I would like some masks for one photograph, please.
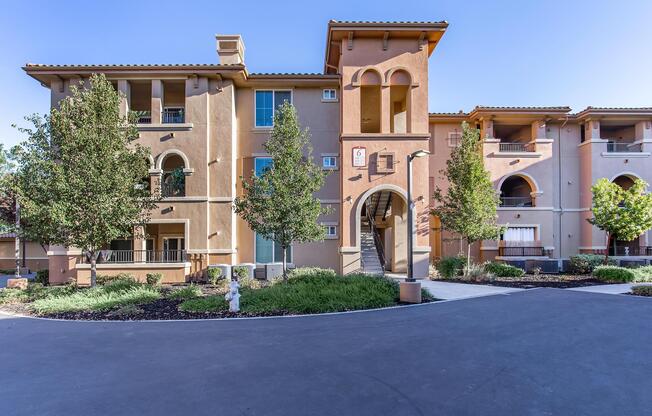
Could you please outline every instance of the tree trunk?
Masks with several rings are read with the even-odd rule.
[[[15,228],[16,226],[15,235],[15,266],[16,268],[15,273],[15,277],[18,278],[20,277],[20,240],[19,236],[20,226],[20,204],[16,198],[15,209]]]
[[[612,237],[610,232],[607,232],[606,241],[606,245],[605,256],[603,262],[604,265],[608,265],[609,251],[609,249]]]
[[[96,252],[93,251],[89,252],[91,259],[91,263],[90,282],[90,286],[95,288],[96,284],[96,275],[97,271],[96,264],[97,257]]]
[[[287,247],[285,246],[283,246],[283,277],[284,281],[287,281]]]
[[[471,261],[471,242],[467,240],[467,273],[470,269]]]

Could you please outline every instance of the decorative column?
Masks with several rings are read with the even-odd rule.
[[[152,124],[162,124],[163,97],[163,82],[160,80],[152,80],[151,93],[151,120]]]
[[[120,116],[126,116],[131,108],[131,104],[130,83],[126,80],[118,80],[118,91],[124,95],[124,97],[121,97],[120,108]]]

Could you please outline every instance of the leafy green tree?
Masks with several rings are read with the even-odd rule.
[[[0,142],[0,232],[6,232],[13,231],[15,224],[15,199],[11,184],[13,179],[12,170],[13,172],[13,165],[10,151],[5,149],[3,144]]]
[[[592,224],[606,232],[606,247],[604,264],[608,264],[609,247],[614,239],[630,241],[639,236],[652,227],[652,194],[646,193],[647,183],[637,178],[631,187],[626,190],[619,185],[605,178],[601,178],[592,186],[593,200],[592,212],[594,217],[587,220]]]
[[[499,199],[490,179],[489,174],[485,168],[482,157],[480,135],[478,130],[470,128],[466,122],[462,124],[463,130],[460,146],[453,150],[448,160],[446,169],[441,172],[449,184],[448,188],[445,193],[438,187],[434,193],[434,198],[438,205],[430,213],[440,218],[443,228],[458,233],[468,242],[467,255],[467,270],[470,266],[471,262],[470,252],[472,243],[482,240],[493,240],[498,238],[501,228],[496,224]]]
[[[26,118],[34,127],[18,129],[29,137],[16,152],[17,166],[14,187],[21,205],[21,216],[25,224],[20,230],[24,238],[46,244],[80,248],[91,262],[91,287],[96,284],[96,263],[101,247],[116,238],[132,235],[135,226],[144,225],[149,219],[150,211],[155,207],[158,197],[142,186],[142,178],[148,175],[148,149],[136,144],[137,132],[134,115],[122,116],[119,111],[121,96],[103,76],[94,74],[90,79],[89,88],[84,88],[82,83],[71,88],[71,95],[60,101],[58,109],[53,109],[49,116],[32,115]]]
[[[294,107],[287,102],[278,108],[274,116],[274,126],[269,140],[263,146],[272,158],[272,165],[260,175],[252,175],[250,182],[241,177],[243,184],[243,196],[235,198],[234,211],[245,220],[253,231],[265,238],[272,240],[283,249],[283,277],[287,279],[287,250],[295,241],[300,243],[320,240],[324,238],[325,230],[318,222],[318,217],[328,212],[313,194],[322,188],[326,174],[320,167],[313,162],[310,135],[307,129],[302,130]]]

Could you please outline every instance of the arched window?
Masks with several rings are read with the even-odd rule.
[[[186,176],[184,159],[179,154],[171,153],[165,156],[161,163],[162,174],[161,183],[161,191],[162,197],[180,197],[185,196],[185,178]]]
[[[634,179],[631,177],[627,175],[621,175],[617,177],[611,182],[615,183],[620,186],[623,190],[627,190],[631,188],[634,184]]]
[[[500,206],[505,207],[532,207],[536,205],[533,197],[533,189],[529,182],[524,177],[517,175],[509,177],[502,182],[500,189]]]
[[[368,69],[359,76],[360,90],[360,123],[361,133],[381,133],[381,77],[379,73],[372,69]]]
[[[410,132],[410,99],[411,77],[405,70],[397,70],[391,74],[389,81],[390,85],[390,133],[406,133]]]

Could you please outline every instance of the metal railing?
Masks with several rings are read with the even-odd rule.
[[[519,143],[499,142],[499,152],[534,152],[534,143]]]
[[[545,256],[545,252],[543,247],[511,247],[499,247],[499,256],[508,257],[522,257]]]
[[[151,111],[138,111],[138,116],[137,123],[140,124],[151,124],[152,120],[151,113]]]
[[[506,197],[500,196],[500,207],[534,207],[534,201],[532,197]]]
[[[640,144],[629,143],[612,141],[607,141],[607,153],[616,153],[637,152],[641,152],[642,148]]]
[[[614,247],[612,246],[609,251],[609,254],[615,256],[652,256],[652,246],[618,246]]]
[[[97,260],[97,264],[120,264],[143,263],[174,263],[185,262],[187,258],[185,250],[101,250]],[[90,260],[86,254],[82,259],[82,263],[89,264]]]
[[[375,219],[370,212],[367,204],[365,204],[366,214],[369,221],[371,230],[374,240],[375,246],[378,256],[383,272],[387,271],[386,270],[386,261],[383,244],[375,222]]]
[[[162,123],[185,123],[185,109],[182,107],[171,107],[169,108],[164,108],[162,115]]]
[[[161,196],[165,198],[172,197],[181,197],[185,196],[185,183],[173,183],[175,182],[167,183],[163,182],[161,185]]]

